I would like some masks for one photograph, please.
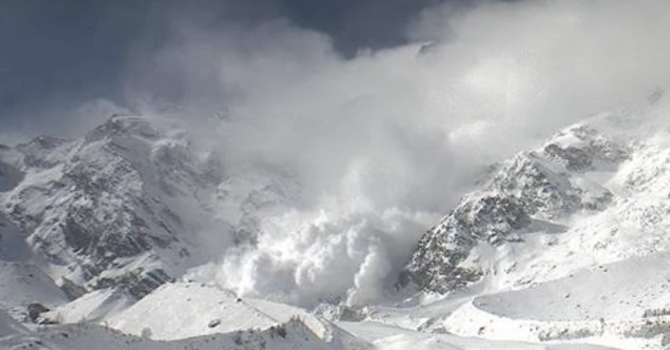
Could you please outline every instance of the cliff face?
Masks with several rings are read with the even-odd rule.
[[[7,161],[0,165],[0,186],[4,192],[2,209],[26,236],[30,246],[47,260],[62,284],[72,292],[116,286],[139,298],[190,267],[196,232],[203,226],[202,218],[207,214],[207,196],[216,191],[221,166],[212,159],[195,153],[186,138],[170,136],[159,127],[141,118],[117,116],[77,140],[65,140],[44,136],[3,152]]]
[[[626,145],[616,142],[587,124],[579,124],[556,135],[538,150],[520,153],[496,167],[480,190],[465,195],[454,210],[423,236],[405,271],[421,289],[442,293],[451,291],[478,280],[484,273],[476,261],[467,261],[474,247],[481,244],[497,246],[524,241],[524,234],[534,221],[558,223],[576,213],[602,211],[611,203],[614,195],[606,188],[591,179],[588,173],[615,168],[630,156]]]

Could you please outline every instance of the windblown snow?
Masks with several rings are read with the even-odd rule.
[[[312,217],[293,208],[301,185],[284,172],[227,175],[211,152],[188,141],[188,131],[140,117],[115,117],[79,140],[60,140],[43,137],[5,152],[3,208],[0,224],[3,245],[0,250],[0,347],[13,348],[40,346],[47,349],[128,348],[132,349],[177,348],[362,349],[400,349],[410,346],[420,349],[660,349],[670,342],[670,296],[668,217],[670,130],[663,117],[666,106],[661,102],[634,112],[603,113],[562,130],[534,151],[525,151],[487,169],[453,210],[419,241],[416,235],[420,221],[394,227],[396,213],[365,224],[380,232],[409,230],[419,243],[414,257],[405,256],[405,272],[382,265],[373,256],[392,254],[361,231],[328,236],[329,225],[357,226],[357,221],[331,222],[325,210],[317,225]],[[376,289],[380,294],[346,293],[349,273],[338,275],[337,265],[344,271],[360,269],[386,278],[376,280],[356,273],[355,286]],[[203,265],[203,257],[211,256],[213,239],[202,239],[203,232],[218,229],[223,233],[218,241],[226,255]],[[287,298],[297,280],[312,286],[307,300]],[[314,263],[331,274],[301,269],[302,260],[319,257]],[[265,265],[278,273],[268,281],[252,271]],[[294,228],[304,240],[288,239]],[[309,251],[326,246],[336,250]]]
[[[501,152],[467,152],[495,133],[486,111],[498,111],[501,97],[525,116],[505,127],[528,128],[535,105],[522,103],[523,78],[505,87],[492,79],[506,71],[505,58],[474,65],[462,83],[471,87],[449,98],[467,100],[465,104],[491,103],[455,121],[447,134],[441,122],[392,97],[408,94],[410,100],[426,98],[400,84],[406,80],[385,75],[372,56],[325,75],[312,73],[296,83],[297,89],[272,86],[246,94],[252,103],[211,123],[213,131],[168,117],[117,114],[78,137],[63,138],[44,135],[12,147],[0,145],[0,349],[328,349],[337,350],[408,349],[518,349],[527,350],[670,349],[670,149],[669,101],[661,87],[627,109],[553,119],[542,130],[543,141],[523,140],[524,150],[495,141]],[[371,111],[365,98],[338,95],[322,103],[348,106],[342,120],[355,128],[339,128],[330,114],[309,118],[321,106],[308,103],[313,84],[337,88],[359,73],[359,65],[372,65],[370,80],[383,76],[384,94],[370,93],[378,85],[355,85],[355,94],[385,101],[382,120],[358,118]],[[429,46],[410,46],[384,53],[384,62],[427,63],[445,56]],[[306,104],[294,110],[281,109],[295,94]],[[550,117],[574,109],[543,106]],[[585,98],[581,87],[575,92],[590,108],[602,105]],[[276,110],[293,115],[275,122]],[[418,120],[410,125],[406,115],[419,113]],[[558,119],[572,122],[553,131]],[[466,160],[471,154],[482,154],[482,159]],[[440,95],[427,105],[441,105]],[[462,112],[457,102],[449,113]],[[499,138],[517,135],[500,131]],[[293,64],[285,69],[303,72]]]

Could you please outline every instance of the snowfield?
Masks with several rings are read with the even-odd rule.
[[[342,325],[345,329],[349,328],[353,333],[372,342],[379,350],[396,350],[405,349],[428,350],[436,349],[441,350],[482,350],[486,349],[507,350],[600,350],[614,349],[605,346],[582,344],[544,344],[516,341],[495,341],[474,337],[462,337],[444,334],[433,334],[422,332],[412,332],[405,329],[375,322],[367,322],[362,324],[348,323]]]
[[[81,325],[57,327],[37,334],[27,335],[19,334],[0,338],[0,348],[7,349],[27,349],[34,348],[54,350],[67,349],[78,350],[93,349],[109,350],[122,349],[145,350],[176,350],[243,349],[259,349],[280,350],[303,349],[323,350],[338,349],[330,347],[319,340],[301,322],[291,322],[263,331],[242,331],[229,334],[218,334],[168,342],[152,340],[124,334],[101,326],[86,324]]]

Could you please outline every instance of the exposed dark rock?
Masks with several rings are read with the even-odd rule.
[[[187,205],[201,204],[197,192],[213,193],[221,178],[221,168],[215,157],[203,160],[194,154],[186,139],[167,140],[160,130],[143,117],[113,116],[104,124],[90,132],[83,138],[72,141],[46,137],[40,137],[17,147],[24,166],[36,172],[45,171],[44,181],[21,184],[10,195],[6,209],[8,216],[28,238],[32,247],[43,255],[51,263],[65,266],[81,275],[81,280],[65,282],[62,286],[70,298],[75,298],[85,291],[101,288],[116,287],[140,298],[172,278],[173,270],[180,271],[189,259],[194,239],[188,235],[195,232],[193,220],[180,212],[184,198],[190,201]],[[0,191],[3,187],[2,178],[7,172],[0,162]]]
[[[112,278],[107,277],[99,279],[97,283],[94,287],[95,289],[112,288],[120,289],[125,291],[130,295],[139,300],[163,284],[175,280],[164,271],[159,269],[145,272],[140,268],[134,271],[130,271],[120,276]]]
[[[40,316],[41,315],[46,312],[50,311],[50,309],[43,305],[39,303],[30,303],[27,307],[27,312],[29,319],[33,322],[37,322]]]
[[[591,170],[596,166],[616,166],[627,158],[628,154],[624,147],[608,139],[591,128],[584,126],[576,126],[558,134],[549,144],[539,151],[520,153],[499,166],[489,169],[490,179],[481,184],[483,189],[464,197],[454,210],[436,226],[423,235],[414,254],[398,281],[398,286],[407,286],[411,280],[422,289],[442,293],[461,288],[479,279],[483,273],[475,262],[466,262],[473,248],[480,244],[497,245],[523,241],[523,231],[535,218],[551,224],[551,220],[558,219],[582,210],[603,210],[614,196],[606,189],[598,186],[581,177],[584,172]]]
[[[530,222],[530,218],[518,201],[513,198],[508,198],[487,194],[477,198],[465,198],[457,207],[441,224],[424,234],[407,268],[412,280],[423,289],[444,293],[448,291],[460,288],[471,282],[476,281],[481,275],[481,271],[460,265],[468,256],[471,249],[480,241],[496,245],[508,241],[518,241],[519,237],[513,232],[527,226]]]
[[[86,294],[87,290],[83,287],[76,284],[70,280],[62,276],[62,283],[60,288],[64,293],[69,300],[75,300],[80,297]]]
[[[84,140],[88,143],[99,141],[105,138],[110,138],[116,136],[137,136],[152,140],[158,139],[161,135],[160,132],[153,127],[147,119],[140,117],[113,115],[106,122],[87,134]]]

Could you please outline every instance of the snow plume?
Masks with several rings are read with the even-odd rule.
[[[381,297],[411,253],[420,235],[453,205],[482,166],[538,142],[561,127],[599,111],[614,110],[642,102],[657,88],[666,88],[670,74],[670,46],[666,45],[670,24],[670,3],[660,0],[567,0],[555,1],[481,2],[475,6],[457,7],[446,5],[426,10],[407,31],[417,43],[381,51],[363,51],[350,60],[339,56],[325,35],[277,20],[254,26],[234,24],[216,31],[181,18],[174,24],[172,39],[132,71],[128,96],[139,97],[133,107],[147,114],[170,114],[187,120],[205,141],[221,150],[229,177],[262,178],[263,185],[230,185],[221,198],[220,217],[233,225],[251,222],[257,236],[238,246],[220,247],[221,260],[197,272],[245,295],[268,296],[300,304],[313,304],[323,298],[334,298],[361,305]],[[239,208],[251,202],[259,215],[249,214]],[[241,203],[228,203],[236,197]]]

